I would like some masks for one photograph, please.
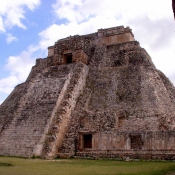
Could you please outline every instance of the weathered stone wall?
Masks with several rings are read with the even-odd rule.
[[[92,143],[92,151],[105,150],[125,150],[140,150],[138,149],[145,150],[175,150],[174,148],[175,140],[175,131],[168,132],[162,131],[150,131],[146,132],[99,132],[91,133],[93,134]],[[131,146],[132,137],[137,136],[141,135],[141,142],[143,143],[139,143],[139,139],[135,138],[134,139],[135,148]],[[80,150],[85,150],[83,147],[82,149],[80,144],[80,146]],[[140,147],[137,147],[137,145],[141,145],[141,149]]]
[[[55,55],[54,54],[54,46],[50,46],[49,48],[48,46],[48,57]]]
[[[93,47],[97,47],[95,46],[101,47],[104,45],[109,45],[127,42],[135,41],[134,36],[131,29],[129,27],[125,28],[122,26],[118,26],[120,27],[116,27],[105,29],[99,29],[97,33],[96,33],[85,35],[80,36],[80,35],[71,36],[63,39],[58,40],[55,44],[55,45],[48,48],[48,57],[54,57],[54,58],[58,63],[59,64],[64,64],[64,54],[69,53],[76,54],[77,51],[82,51],[88,56],[92,56],[92,51]],[[84,60],[77,60],[86,64],[87,64],[87,61],[83,59]],[[76,58],[72,61],[77,62]]]
[[[130,42],[121,44],[106,46],[99,48],[95,48],[93,57],[90,59],[89,71],[84,92],[80,97],[73,113],[71,124],[68,132],[67,133],[62,146],[59,151],[63,157],[73,155],[74,152],[82,151],[83,147],[81,144],[80,136],[84,134],[92,134],[93,138],[92,145],[92,149],[88,149],[89,155],[91,151],[96,155],[98,151],[102,150],[131,149],[128,138],[131,133],[136,132],[140,132],[143,138],[144,143],[142,150],[146,150],[151,149],[155,150],[159,149],[166,150],[173,149],[172,145],[174,144],[174,134],[170,135],[166,132],[165,136],[161,134],[161,131],[173,131],[175,124],[174,118],[175,116],[175,107],[174,102],[171,102],[174,97],[175,90],[173,86],[165,76],[159,71],[155,67],[152,62],[150,57],[145,50],[140,47],[138,42]],[[145,131],[157,131],[158,135],[162,135],[157,139],[157,137],[147,133],[144,137]],[[172,140],[168,147],[165,144],[167,140]],[[97,151],[95,154],[93,150]]]
[[[1,113],[0,122],[0,132],[1,132],[8,127],[9,124],[11,123],[15,116],[14,111],[18,108],[20,100],[20,97],[22,97],[18,94],[25,95],[26,90],[27,88],[25,84],[24,83],[19,85],[18,85],[8,97],[5,101],[5,102],[2,103],[0,107],[0,115]]]
[[[147,159],[161,159],[174,160],[175,158],[175,151],[174,147],[175,141],[175,132],[173,131],[150,131],[146,132],[134,133],[124,132],[119,132],[115,133],[107,132],[95,133],[94,132],[92,141],[93,147],[93,149],[84,149],[80,148],[76,153],[77,156],[90,156],[96,158],[106,157],[111,158],[119,158],[126,159],[126,157],[128,157],[136,159],[140,158]],[[140,140],[137,139],[134,141],[137,149],[132,149],[132,137],[140,134],[141,138],[141,143],[139,145],[138,141],[140,142]]]
[[[93,42],[93,44],[100,46],[103,46],[105,43],[105,45],[109,45],[121,43],[133,41],[135,40],[134,37],[134,36],[130,28],[129,27],[125,28],[123,26],[119,26],[119,27],[110,28],[106,29],[99,29],[98,32],[98,38],[96,38]]]
[[[33,68],[26,81],[22,84],[17,86],[11,94],[0,107],[0,154],[5,155],[13,155],[29,157],[34,155],[48,158],[52,158],[56,156],[65,157],[73,156],[116,157],[146,158],[171,159],[175,159],[175,151],[173,147],[175,143],[175,88],[165,75],[156,68],[147,52],[134,39],[131,29],[122,26],[106,29],[101,29],[96,33],[81,36],[77,35],[62,39],[57,41],[54,46],[49,47],[48,57],[43,59],[37,59],[36,64]]]

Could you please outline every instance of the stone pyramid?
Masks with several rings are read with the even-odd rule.
[[[22,156],[27,157],[38,156],[46,158],[80,156],[84,157],[88,156],[96,158],[102,157],[113,158],[124,158],[128,157],[133,158],[156,159],[175,159],[175,88],[165,75],[161,71],[157,70],[148,54],[135,39],[131,29],[120,26],[106,29],[99,29],[98,32],[86,35],[78,35],[72,36],[59,40],[52,46],[48,48],[48,58],[36,59],[36,64],[32,69],[26,81],[16,87],[6,100],[0,106],[0,155]]]

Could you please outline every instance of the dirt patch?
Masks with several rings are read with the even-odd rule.
[[[165,175],[175,175],[175,172],[170,172]]]

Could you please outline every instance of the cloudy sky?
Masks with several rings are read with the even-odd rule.
[[[0,105],[17,84],[24,82],[32,67],[35,63],[35,58],[43,58],[47,56],[47,47],[53,45],[58,39],[77,34],[86,34],[97,31],[97,29],[123,25],[125,27],[130,26],[132,29],[136,40],[140,42],[141,46],[145,48],[150,55],[156,67],[166,74],[166,75],[173,83],[175,86],[175,23],[173,16],[171,4],[171,0],[100,0],[0,0]]]

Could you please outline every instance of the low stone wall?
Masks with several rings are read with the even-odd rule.
[[[173,150],[114,150],[105,150],[107,151],[96,150],[90,151],[76,152],[75,156],[84,157],[91,157],[96,159],[101,158],[108,158],[125,159],[146,159],[163,160],[175,160],[175,149]]]

